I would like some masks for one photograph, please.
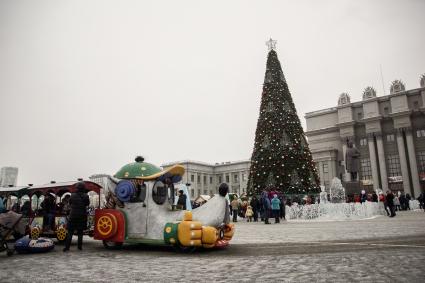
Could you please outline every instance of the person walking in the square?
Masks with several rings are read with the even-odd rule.
[[[233,218],[233,222],[237,222],[238,211],[239,207],[239,202],[237,197],[234,197],[234,198],[231,203]]]
[[[394,204],[395,211],[400,211],[401,209],[399,198],[398,199],[397,195],[395,195],[393,200]]]
[[[269,221],[269,216],[271,207],[271,203],[269,197],[268,198],[268,194],[265,190],[265,192],[263,192],[261,200],[262,200],[263,208],[263,216],[265,224],[271,224]]]
[[[277,196],[277,194],[274,194],[273,199],[271,201],[271,206],[273,214],[273,216],[275,219],[275,223],[279,223],[280,221],[280,208],[281,202]]]
[[[285,208],[286,210],[286,204],[285,206],[286,201],[284,196],[280,196],[282,197],[279,197],[280,202],[281,200],[280,207],[280,218],[286,220],[286,213]]]
[[[387,191],[386,199],[387,203],[389,209],[391,214],[390,217],[392,217],[396,216],[395,211],[394,200],[394,196],[391,191]]]
[[[63,250],[64,252],[69,251],[74,231],[77,231],[78,239],[78,249],[82,251],[83,230],[87,228],[87,208],[90,203],[89,199],[84,182],[80,182],[76,184],[77,191],[76,193],[72,193],[69,202],[71,209],[68,221],[68,231],[65,246]]]
[[[187,196],[185,195],[183,190],[179,190],[179,194],[177,204],[178,207],[183,210],[184,210],[188,209],[186,208]]]
[[[253,196],[250,202],[250,206],[252,207],[253,213],[254,222],[257,222],[258,220],[258,215],[260,208],[260,203],[256,196]]]
[[[252,222],[253,211],[251,206],[249,205],[248,204],[245,214],[245,218],[247,218],[247,222]]]

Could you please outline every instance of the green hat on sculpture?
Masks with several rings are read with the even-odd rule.
[[[173,175],[177,175],[182,176],[184,173],[184,167],[180,165],[176,165],[164,171],[160,168],[150,163],[144,162],[144,158],[140,156],[137,156],[134,163],[130,163],[122,167],[114,176],[115,177],[121,179],[135,179],[150,180],[155,179],[167,173]]]

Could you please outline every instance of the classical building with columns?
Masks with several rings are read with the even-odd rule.
[[[213,195],[218,193],[218,188],[221,183],[227,183],[231,193],[236,193],[239,195],[246,193],[248,178],[250,167],[250,160],[217,163],[211,164],[196,161],[184,160],[186,161],[173,162],[164,164],[160,167],[166,169],[176,164],[179,164],[185,167],[185,173],[182,179],[182,183],[190,184],[189,191],[191,199],[194,199],[201,195]]]
[[[313,157],[317,165],[322,185],[328,188],[333,177],[338,177],[346,182],[350,180],[345,168],[345,153],[348,141],[352,141],[360,153],[360,161],[359,180],[362,188],[370,191],[378,189],[404,192],[416,197],[425,189],[425,75],[421,75],[419,88],[406,90],[404,84],[398,80],[394,81],[390,88],[390,95],[378,97],[375,90],[371,87],[367,87],[363,93],[362,101],[351,102],[349,95],[345,93],[341,94],[338,101],[338,106],[305,114],[307,129],[306,134]]]

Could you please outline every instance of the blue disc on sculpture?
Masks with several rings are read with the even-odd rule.
[[[134,194],[135,192],[135,188],[134,184],[130,181],[123,180],[119,182],[115,190],[115,193],[119,200],[123,202],[129,202],[131,198]]]
[[[172,177],[172,181],[173,183],[177,183],[181,181],[182,180],[182,176],[176,175]]]

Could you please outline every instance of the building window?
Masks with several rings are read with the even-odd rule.
[[[234,182],[237,183],[238,181],[238,176],[236,173],[234,176]]]
[[[372,179],[371,165],[370,160],[369,158],[365,158],[360,160],[361,174],[361,179],[364,180],[368,180]]]
[[[222,176],[219,176],[218,179],[219,184],[223,183],[222,182]]]
[[[325,163],[323,165],[323,173],[329,173],[328,165],[329,164]]]
[[[191,176],[191,182],[194,182],[195,180],[195,178],[193,174]]]
[[[198,190],[198,196],[202,195],[201,194],[201,190],[199,188]]]
[[[418,168],[419,174],[425,174],[425,151],[420,151],[422,152],[418,152]],[[425,176],[422,177],[425,178]]]
[[[201,179],[199,174],[197,177],[197,182],[198,184],[201,183]]]
[[[395,139],[394,134],[388,134],[390,135],[386,135],[386,141],[389,142],[394,142]]]
[[[367,139],[365,138],[361,139],[360,140],[360,146],[366,146],[367,144]]]
[[[209,180],[210,178],[210,184],[214,183],[213,182],[213,177],[210,176]]]
[[[419,110],[419,102],[418,101],[414,101],[413,104],[413,109],[417,110],[418,108]]]
[[[205,176],[203,176],[203,182],[206,186],[207,182],[207,177]]]
[[[385,116],[389,115],[389,108],[388,107],[384,107],[384,115],[387,115]]]
[[[243,172],[242,177],[242,182],[245,182],[246,180],[246,176]]]
[[[194,189],[191,189],[191,196],[193,199],[194,195]]]
[[[230,178],[229,175],[226,175],[226,183],[229,183],[230,182]]]
[[[416,134],[418,138],[425,137],[425,130],[421,129],[423,130],[418,130],[417,129]]]
[[[389,155],[387,156],[388,166],[388,176],[391,177],[397,176],[401,176],[401,169],[399,157],[399,156],[395,154],[393,155]]]
[[[358,119],[361,120],[363,117],[363,113],[362,112],[358,112],[357,115],[358,115]]]
[[[208,191],[206,190],[204,190],[204,195],[207,195],[208,193]]]

